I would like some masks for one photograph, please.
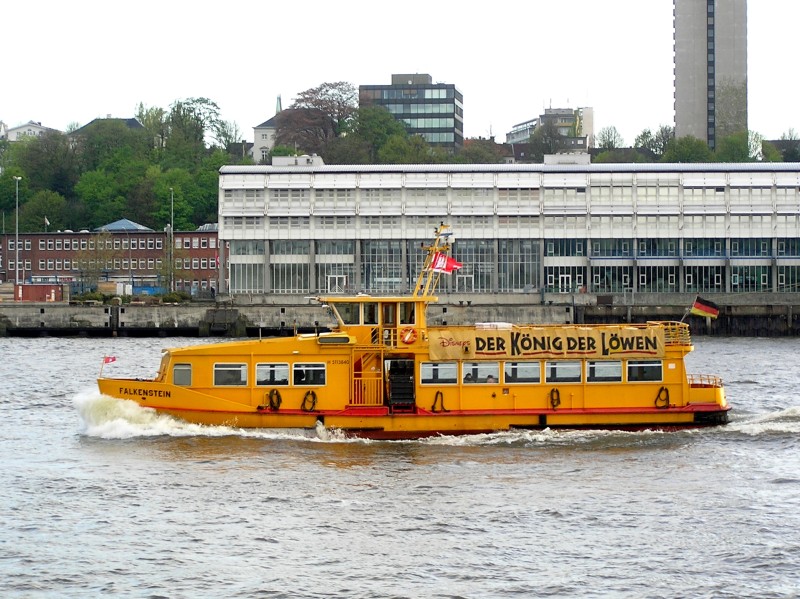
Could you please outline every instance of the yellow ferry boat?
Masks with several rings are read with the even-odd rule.
[[[449,256],[449,228],[442,224],[432,245],[422,248],[429,252],[412,296],[332,296],[315,298],[329,307],[338,324],[328,332],[210,344],[164,350],[157,376],[153,380],[98,378],[99,389],[105,395],[134,402],[194,423],[240,427],[314,429],[320,424],[356,436],[381,439],[407,439],[443,434],[469,434],[519,429],[567,428],[667,429],[725,424],[730,410],[721,379],[711,375],[687,375],[683,357],[693,349],[688,325],[682,322],[608,325],[520,325],[508,323],[480,323],[470,326],[428,326],[425,307],[438,300],[433,294],[441,274],[461,266]]]

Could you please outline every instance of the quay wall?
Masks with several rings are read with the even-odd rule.
[[[466,295],[448,294],[428,308],[428,324],[471,324],[477,322],[546,323],[632,323],[653,320],[687,320],[694,335],[745,336],[800,336],[800,294],[759,294],[755,297],[744,297],[740,294],[713,296],[720,309],[719,318],[713,320],[686,314],[695,297],[693,294],[607,296],[577,293],[573,294]],[[228,336],[232,337],[289,335],[296,331],[307,332],[326,329],[334,323],[328,310],[306,297],[264,296],[258,298],[233,297],[212,303],[133,305],[75,305],[51,302],[0,302],[0,336]]]

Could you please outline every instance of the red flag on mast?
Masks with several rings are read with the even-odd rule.
[[[456,261],[455,259],[440,252],[435,252],[432,258],[430,266],[430,270],[434,272],[441,272],[449,274],[463,266],[460,262]]]

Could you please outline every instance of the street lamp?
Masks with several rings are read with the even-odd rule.
[[[20,284],[19,273],[19,181],[23,178],[20,176],[14,176],[16,191],[16,222],[15,245],[15,253],[16,251],[15,262],[16,275],[15,277],[17,286]]]
[[[175,292],[174,281],[174,191],[172,187],[170,188],[171,200],[170,234],[169,244],[170,242],[169,258],[170,262],[168,271],[170,275],[170,292]]]

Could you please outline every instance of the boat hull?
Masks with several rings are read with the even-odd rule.
[[[729,406],[721,408],[718,403],[693,404],[681,407],[655,408],[545,409],[431,411],[418,407],[403,413],[393,413],[389,406],[367,407],[351,406],[335,410],[272,409],[265,405],[254,408],[219,398],[153,382],[100,379],[98,383],[103,394],[135,402],[139,405],[190,423],[240,428],[287,429],[315,429],[320,425],[341,431],[350,436],[375,439],[411,439],[442,435],[464,435],[524,429],[531,430],[554,429],[669,430],[717,425],[727,423]]]

